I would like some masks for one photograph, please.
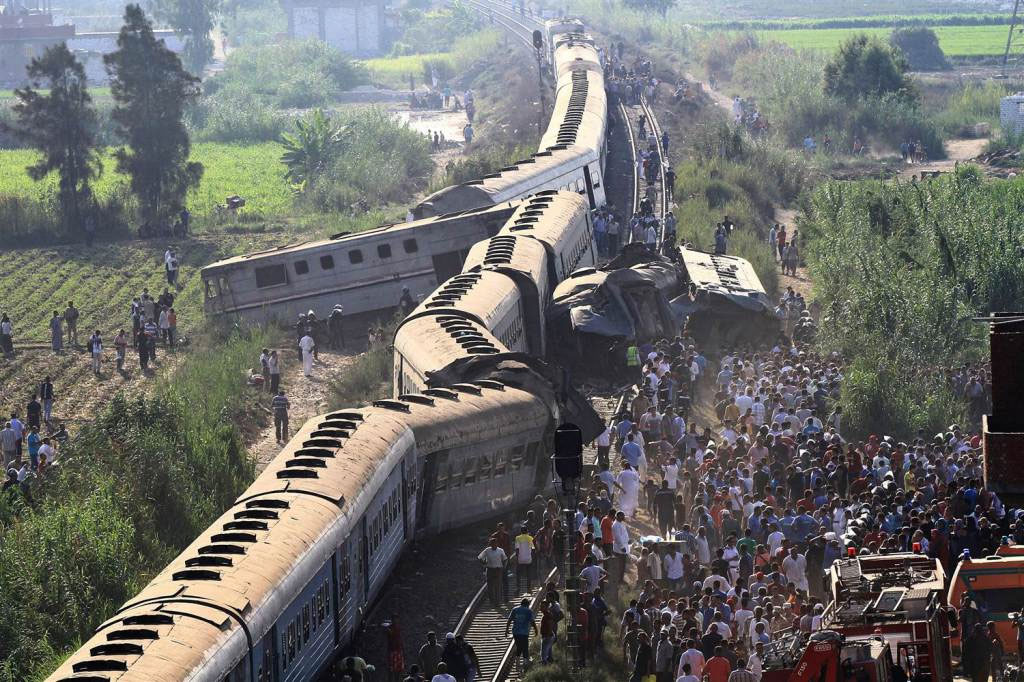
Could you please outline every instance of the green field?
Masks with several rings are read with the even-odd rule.
[[[455,40],[449,52],[427,53],[384,58],[370,59],[364,62],[370,73],[372,82],[396,89],[407,89],[409,84],[409,74],[414,75],[416,84],[424,82],[424,62],[441,62],[456,74],[475,60],[493,53],[501,39],[501,34],[494,30],[488,29]]]
[[[203,162],[205,169],[201,185],[189,195],[189,209],[198,216],[208,215],[217,203],[223,203],[227,196],[236,194],[246,199],[245,211],[261,214],[265,216],[283,214],[291,208],[292,191],[284,179],[284,167],[280,162],[281,146],[274,142],[249,144],[197,143],[192,145],[192,159]],[[31,150],[0,150],[0,195],[43,196],[55,190],[57,178],[54,173],[45,181],[37,183],[31,180],[25,172],[25,167],[34,161],[37,153]],[[115,162],[109,154],[104,160],[104,173],[95,185],[96,194],[104,196],[120,183],[127,183],[127,178],[115,172]]]
[[[998,55],[1002,54],[1005,47],[1008,27],[1004,25],[984,25],[982,26],[938,26],[932,27],[938,37],[942,49],[948,57],[969,57]],[[798,49],[808,49],[834,51],[842,41],[855,34],[869,34],[887,40],[892,31],[892,28],[851,28],[849,29],[804,29],[760,31],[756,34],[763,39],[777,41]]]

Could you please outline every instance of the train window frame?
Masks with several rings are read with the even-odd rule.
[[[304,259],[293,262],[293,269],[296,275],[304,275],[308,274],[310,270],[308,262]]]
[[[355,249],[348,251],[349,263],[355,265],[363,263],[364,259],[361,249]]]
[[[496,478],[503,476],[507,473],[508,465],[508,451],[504,449],[499,449],[494,453],[493,468],[493,477]]]
[[[435,492],[443,492],[447,490],[449,477],[449,457],[447,452],[438,455],[436,466],[435,487]]]
[[[410,238],[402,241],[403,249],[406,254],[412,254],[418,252],[418,244],[416,238]]]
[[[332,254],[328,254],[320,256],[319,260],[320,266],[322,270],[330,270],[335,268],[335,262]]]
[[[513,447],[510,452],[509,462],[510,468],[513,472],[521,470],[525,458],[524,454],[526,449],[525,445],[520,444]]]
[[[477,477],[477,481],[490,480],[492,473],[492,454],[486,453],[477,457],[478,462]]]
[[[387,243],[381,243],[376,246],[377,254],[380,259],[389,259],[393,256],[391,245]]]
[[[254,275],[257,288],[261,289],[285,285],[289,284],[288,271],[285,263],[277,263],[264,266],[254,267]],[[269,275],[271,279],[266,279]]]
[[[308,643],[311,632],[311,604],[304,604],[302,610],[302,621],[303,643]]]
[[[465,461],[463,473],[463,485],[468,486],[473,485],[477,479],[478,458],[474,456],[470,456]]]
[[[528,468],[532,468],[536,465],[537,459],[537,454],[540,448],[540,443],[535,441],[536,442],[531,443],[527,449],[525,460],[525,464]]]

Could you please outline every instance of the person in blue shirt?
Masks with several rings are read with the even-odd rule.
[[[799,542],[803,542],[817,528],[818,524],[812,516],[808,514],[803,506],[798,507],[799,513],[792,522],[792,529],[795,539]]]
[[[533,611],[529,607],[529,599],[523,598],[519,605],[511,610],[507,619],[505,633],[507,638],[510,627],[516,648],[516,655],[521,655],[525,664],[529,665],[529,636],[531,627],[536,636],[537,630]]]
[[[640,461],[643,456],[643,450],[639,444],[635,442],[633,433],[626,434],[626,441],[621,450],[622,457],[627,460],[632,468],[637,469]]]

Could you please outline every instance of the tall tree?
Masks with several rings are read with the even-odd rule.
[[[214,17],[220,11],[220,0],[156,0],[154,11],[158,18],[169,23],[184,39],[183,61],[189,72],[201,78],[205,68],[210,62],[214,54],[214,44],[210,35],[214,25]]]
[[[824,71],[824,88],[826,93],[850,101],[866,97],[880,97],[892,94],[916,100],[916,93],[908,75],[909,65],[901,49],[861,33],[843,42],[834,56],[826,65]]]
[[[115,152],[118,170],[129,175],[131,189],[140,201],[140,210],[144,221],[157,221],[169,218],[183,207],[187,191],[198,184],[204,168],[199,162],[189,162],[190,140],[183,120],[184,108],[199,95],[198,79],[185,71],[178,56],[154,37],[151,23],[138,5],[130,4],[125,9],[125,23],[120,32],[116,51],[105,56],[104,61],[111,78],[111,91],[116,104],[112,114],[121,136],[128,144]]]
[[[17,101],[13,108],[17,118],[13,131],[42,153],[41,158],[25,170],[37,182],[56,170],[59,174],[58,197],[66,224],[73,229],[83,227],[83,218],[91,202],[90,181],[101,175],[102,167],[94,145],[97,116],[87,89],[84,68],[63,42],[50,47],[28,64],[27,73],[30,83],[26,88],[14,90]]]

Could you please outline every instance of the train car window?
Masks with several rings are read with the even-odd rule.
[[[288,280],[287,270],[284,263],[254,268],[255,279],[258,288],[287,284]]]
[[[327,270],[332,269],[335,267],[333,256],[328,254],[320,257],[320,265],[323,270]]]
[[[448,453],[446,452],[437,456],[436,469],[437,473],[436,478],[436,486],[435,488],[437,492],[442,492],[447,489],[448,477]]]
[[[418,244],[416,239],[404,239],[403,242],[403,248],[406,254],[410,254],[418,252]]]
[[[464,469],[463,481],[466,486],[472,485],[477,479],[477,472],[478,460],[474,456],[467,459]]]
[[[339,569],[339,596],[340,600],[343,600],[351,588],[351,562],[346,553],[343,557]]]
[[[377,247],[377,252],[379,257],[383,259],[390,258],[392,255],[392,250],[390,244],[379,244]]]
[[[310,605],[303,605],[302,620],[303,625],[302,629],[303,633],[303,643],[307,643],[310,637],[311,625],[310,621],[311,609]]]
[[[363,262],[363,255],[360,249],[356,249],[348,252],[349,260],[351,264],[358,264]]]
[[[259,678],[260,682],[269,682],[271,677],[272,657],[272,650],[271,652],[272,643],[271,638],[264,639],[264,644],[262,662],[259,672]]]
[[[456,470],[456,466],[460,463],[453,463],[451,467],[449,483],[449,487],[453,489],[459,488],[462,484],[463,474],[462,468]]]
[[[533,443],[531,443],[527,451],[525,463],[528,468],[532,468],[536,465],[537,457],[537,453],[540,445],[537,441]]]
[[[390,529],[391,521],[391,513],[390,504],[387,501],[382,507],[383,527],[383,534],[386,535]]]
[[[494,456],[494,465],[493,469],[495,478],[502,476],[506,473],[507,463],[507,451],[498,449]]]
[[[478,462],[477,479],[481,481],[490,479],[491,473],[492,463],[490,454],[486,454],[478,457]]]
[[[287,633],[287,658],[289,662],[295,658],[297,649],[296,646],[296,624],[293,622],[288,624]]]
[[[325,582],[320,591],[320,602],[318,606],[318,618],[321,623],[325,619],[328,612],[329,596],[327,583]]]
[[[307,261],[303,260],[299,260],[294,263],[294,270],[297,275],[304,275],[309,273],[309,267]]]

